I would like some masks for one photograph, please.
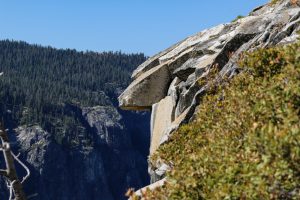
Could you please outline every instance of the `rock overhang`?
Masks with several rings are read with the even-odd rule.
[[[147,109],[152,111],[151,124],[151,147],[150,154],[154,153],[160,145],[168,141],[171,134],[175,131],[183,124],[193,120],[197,112],[197,108],[201,102],[203,96],[210,87],[208,82],[203,83],[202,79],[208,81],[214,66],[218,65],[217,77],[213,80],[217,85],[224,77],[231,78],[241,71],[238,64],[241,55],[245,52],[250,52],[260,48],[270,47],[276,45],[283,45],[292,43],[298,40],[300,28],[300,4],[292,4],[290,0],[280,0],[275,5],[268,4],[255,8],[249,15],[230,23],[222,24],[212,28],[204,30],[193,36],[189,37],[167,49],[150,58],[135,71],[132,76],[133,82],[119,98],[121,107],[127,109],[135,109],[133,110]],[[166,83],[162,83],[164,89],[160,92],[149,86],[155,86],[151,81],[157,83],[160,81],[155,78],[144,80],[149,82],[143,85],[143,77],[154,69],[153,68],[164,66],[168,71],[169,76]],[[157,173],[158,165],[150,163],[149,171],[153,181],[159,180],[165,175]],[[143,99],[147,99],[146,95],[150,95],[151,102],[148,98],[147,103],[141,103]],[[151,97],[152,90],[159,94],[154,98]]]
[[[254,9],[248,16],[233,22],[219,25],[209,29],[204,30],[193,36],[187,38],[150,58],[136,69],[132,74],[133,81],[119,98],[120,108],[130,110],[151,110],[155,104],[155,113],[161,113],[160,108],[165,109],[172,113],[170,122],[165,123],[177,128],[183,121],[187,122],[193,116],[201,98],[205,91],[208,85],[198,85],[199,80],[209,76],[212,67],[217,65],[219,69],[221,78],[227,75],[232,76],[238,67],[237,62],[241,53],[254,50],[258,48],[271,46],[279,44],[291,43],[299,37],[295,34],[300,28],[300,8],[289,3],[289,0],[284,0],[276,6],[266,5]],[[170,100],[167,105],[164,99],[171,95],[172,105]],[[167,130],[175,130],[165,127],[165,135],[169,134]],[[180,116],[180,120],[176,118]]]

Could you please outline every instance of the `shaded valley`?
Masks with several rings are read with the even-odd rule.
[[[125,112],[118,109],[116,98],[129,83],[131,72],[146,59],[143,54],[124,54],[120,52],[106,52],[102,53],[86,52],[78,52],[74,50],[60,50],[49,47],[44,47],[6,40],[8,41],[0,41],[0,70],[3,74],[0,79],[0,114],[8,130],[14,151],[21,153],[20,157],[29,167],[31,171],[31,177],[24,185],[26,194],[34,199],[50,200],[55,199],[124,199],[127,187],[139,188],[149,183],[149,179],[147,172],[147,158],[149,146],[149,113]],[[7,199],[8,192],[3,179],[1,179],[0,196]],[[18,173],[23,173],[21,168]]]

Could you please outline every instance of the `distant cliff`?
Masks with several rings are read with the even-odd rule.
[[[151,143],[150,152],[151,160],[149,168],[153,182],[161,180],[165,175],[166,171],[170,171],[172,177],[168,182],[179,190],[169,190],[168,194],[160,196],[163,199],[168,198],[173,199],[189,199],[205,197],[201,194],[201,187],[200,183],[201,175],[207,172],[201,170],[201,165],[197,166],[196,160],[200,163],[196,154],[203,144],[196,135],[204,134],[200,130],[207,125],[207,130],[214,124],[219,125],[217,120],[208,126],[209,118],[199,118],[203,104],[203,98],[209,94],[213,95],[212,88],[219,88],[242,71],[248,70],[239,63],[251,52],[276,46],[282,46],[296,42],[299,36],[300,24],[300,1],[278,0],[256,8],[247,16],[203,31],[180,42],[150,58],[134,71],[132,77],[133,81],[119,97],[120,108],[131,110],[151,110]],[[262,59],[270,58],[275,61],[266,61],[265,69],[278,61],[280,53],[274,55],[268,51],[260,53],[267,56]],[[282,58],[296,57],[292,64],[299,67],[298,47],[293,47],[290,53]],[[199,122],[199,126],[184,126],[180,131],[176,131],[184,124],[195,122]],[[180,174],[180,170],[186,167],[192,169],[188,174]],[[218,115],[224,117],[228,124],[235,123],[230,121],[230,115]],[[257,66],[263,65],[264,60],[256,58]],[[191,198],[191,190],[195,187],[198,193]],[[220,94],[214,101],[222,100],[227,97]],[[224,166],[223,174],[226,174],[226,167]],[[153,199],[160,199],[158,195],[153,197]],[[209,112],[214,113],[213,107]],[[193,142],[200,142],[196,146]],[[181,175],[181,179],[173,179],[178,177]],[[160,181],[155,185],[162,185]],[[187,147],[193,145],[194,149]],[[280,52],[285,50],[273,50]],[[239,107],[235,109],[238,113]],[[210,170],[204,167],[203,170]],[[240,114],[242,124],[242,114]],[[227,191],[229,196],[231,191]],[[180,135],[179,133],[188,135]],[[174,161],[178,159],[182,161]]]
[[[128,84],[132,70],[146,59],[143,54],[124,54],[120,52],[105,52],[101,53],[89,52],[78,52],[74,50],[60,50],[53,48],[6,40],[0,42],[0,72],[4,72],[0,79],[0,115],[9,131],[10,140],[15,152],[20,152],[20,158],[30,168],[31,174],[29,180],[24,183],[25,192],[31,199],[48,200],[60,199],[64,200],[101,199],[105,200],[126,199],[124,195],[128,187],[139,188],[149,183],[149,177],[147,171],[147,157],[149,149],[149,125],[150,117],[149,113],[124,112],[118,108],[116,98]],[[4,178],[0,176],[0,199],[8,199],[8,192]],[[17,170],[20,175],[24,172],[22,168]],[[4,163],[1,156],[0,167]]]
[[[75,117],[81,122],[77,122],[82,128],[87,130],[85,135],[78,135],[79,139],[79,143],[74,147],[58,144],[55,140],[52,134],[44,130],[38,125],[26,127],[27,126],[20,126],[10,133],[16,137],[15,144],[15,151],[21,152],[21,158],[29,167],[31,171],[31,176],[28,182],[24,183],[26,194],[35,196],[35,199],[51,200],[54,199],[101,199],[105,200],[114,199],[124,199],[127,188],[132,187],[140,187],[148,183],[146,154],[144,147],[147,146],[147,134],[141,136],[141,132],[148,133],[147,122],[149,118],[146,113],[142,114],[130,113],[124,114],[113,107],[105,106],[89,107],[81,108],[70,105],[68,109],[75,111]],[[139,123],[132,125],[131,120]],[[0,192],[6,192],[5,186]],[[61,139],[67,140],[67,135]],[[138,144],[142,142],[144,146]]]

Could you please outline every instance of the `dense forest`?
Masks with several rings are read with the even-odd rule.
[[[101,53],[89,52],[80,52],[69,49],[65,50],[35,45],[30,45],[24,42],[19,42],[6,40],[0,42],[0,72],[4,72],[0,79],[0,112],[2,116],[9,117],[15,124],[28,126],[38,124],[44,129],[54,134],[58,142],[61,135],[67,132],[78,135],[81,128],[77,126],[76,118],[74,112],[70,112],[69,106],[88,107],[102,105],[108,106],[113,104],[113,100],[122,89],[127,85],[130,80],[130,75],[135,68],[146,59],[143,54],[125,54],[121,52],[105,52]]]

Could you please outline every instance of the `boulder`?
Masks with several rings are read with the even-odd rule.
[[[162,64],[164,65],[159,65],[146,72],[140,76],[120,95],[119,100],[119,104],[122,109],[135,110],[147,110],[151,109],[152,105],[158,102],[166,96],[171,81],[171,77],[168,68],[167,64]]]

